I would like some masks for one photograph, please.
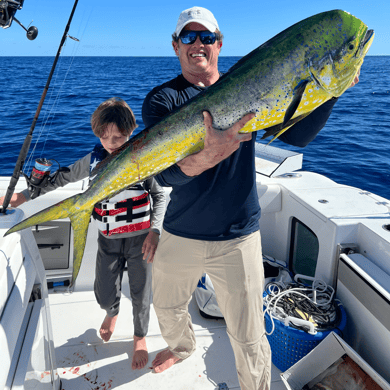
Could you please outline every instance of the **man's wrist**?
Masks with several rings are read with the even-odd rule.
[[[181,170],[184,174],[190,177],[196,176],[202,173],[208,169],[209,169],[209,167],[205,165],[204,160],[205,159],[201,158],[200,152],[195,154],[191,155],[180,161],[177,164]]]

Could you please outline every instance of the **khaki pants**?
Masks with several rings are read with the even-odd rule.
[[[260,236],[259,232],[228,241],[204,241],[182,238],[163,231],[153,264],[153,275],[152,282],[154,307],[157,314],[162,335],[175,356],[184,359],[190,356],[195,349],[195,337],[188,309],[188,304],[202,274],[206,272],[212,281],[216,294],[218,304],[227,324],[227,330],[234,353],[237,371],[241,389],[250,390],[266,390],[270,389],[271,369],[271,352],[265,333],[262,296],[264,281]]]

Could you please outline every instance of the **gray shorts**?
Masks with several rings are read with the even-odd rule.
[[[149,321],[151,292],[151,269],[148,265],[146,260],[143,260],[142,247],[144,241],[148,233],[128,238],[108,239],[99,233],[94,289],[96,299],[101,308],[106,310],[108,316],[112,317],[116,316],[119,312],[122,279],[125,266],[127,267],[133,311],[134,335],[138,337],[143,337],[147,334]]]

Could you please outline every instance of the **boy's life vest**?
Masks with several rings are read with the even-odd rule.
[[[151,209],[149,193],[144,188],[143,183],[139,183],[124,190],[118,194],[111,198],[95,204],[92,216],[96,221],[98,228],[104,235],[109,236],[114,234],[131,233],[150,228],[150,217]],[[91,163],[90,172],[94,169],[98,163],[104,159],[108,154],[99,143],[94,149],[91,156]]]

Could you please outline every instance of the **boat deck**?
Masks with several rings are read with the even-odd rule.
[[[165,372],[157,374],[149,367],[157,353],[167,347],[160,333],[157,318],[152,305],[147,345],[149,352],[149,362],[143,370],[131,370],[131,364],[133,345],[133,332],[132,309],[126,272],[122,284],[121,307],[114,334],[108,343],[104,343],[97,334],[106,313],[98,305],[92,291],[76,291],[72,293],[53,289],[49,295],[51,316],[58,373],[62,381],[62,390],[74,390],[143,389],[206,389],[218,389],[220,383],[226,383],[229,389],[240,389],[236,372],[233,352],[226,331],[224,319],[214,320],[205,319],[200,315],[194,298],[190,303],[189,310],[191,314],[197,342],[196,352],[188,359],[176,364]],[[286,390],[280,378],[280,370],[273,366],[271,390]]]

